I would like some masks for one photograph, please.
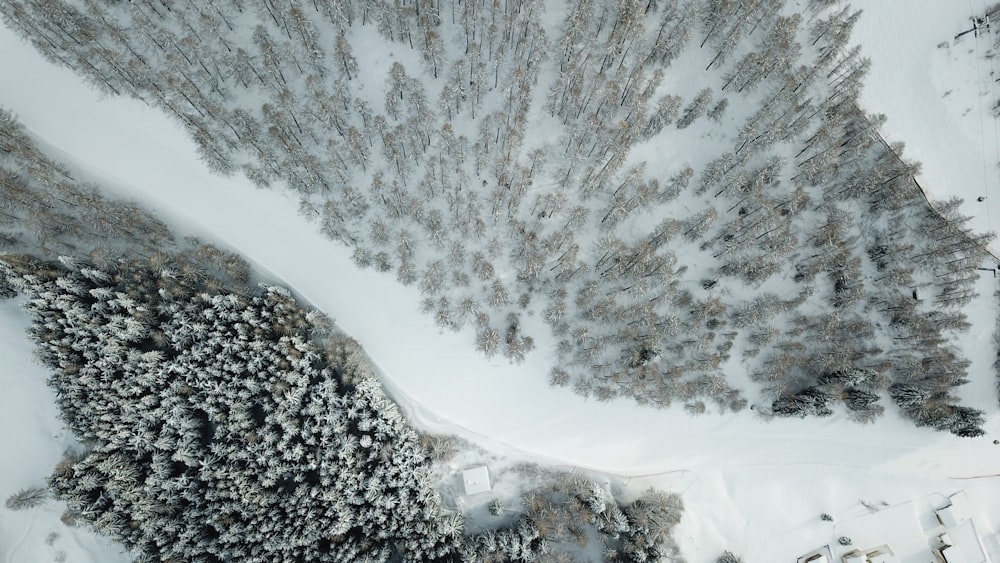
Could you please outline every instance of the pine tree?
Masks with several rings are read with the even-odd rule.
[[[712,98],[712,88],[705,88],[698,92],[693,100],[685,108],[680,118],[677,122],[677,128],[682,129],[686,128],[692,124],[694,120],[701,116],[709,106]]]
[[[48,491],[42,487],[31,487],[22,489],[8,497],[5,503],[6,508],[10,510],[23,510],[33,508],[42,504],[48,497]]]

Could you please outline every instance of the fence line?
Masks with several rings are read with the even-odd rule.
[[[931,211],[943,221],[950,224],[950,220],[943,216],[938,210],[928,196],[926,190],[922,187],[914,176],[910,175],[909,177],[911,181],[921,195],[927,206]],[[961,230],[961,235],[968,242],[978,246],[987,254],[991,257],[996,265],[1000,266],[1000,258],[986,245],[980,243],[973,239],[965,230]],[[897,161],[901,165],[907,165],[899,153],[888,143],[879,130],[875,129],[873,131],[876,138]],[[868,123],[872,123],[867,114],[855,103],[855,107],[860,114]]]

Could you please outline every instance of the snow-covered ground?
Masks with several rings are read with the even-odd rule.
[[[681,491],[688,508],[677,537],[691,563],[708,562],[726,548],[743,554],[748,562],[788,561],[835,538],[836,528],[818,518],[823,511],[842,521],[867,511],[859,501],[894,505],[931,494],[967,490],[979,510],[977,526],[988,537],[1000,522],[1000,478],[954,479],[1000,473],[1000,432],[993,381],[994,279],[985,272],[979,287],[981,297],[969,307],[973,325],[966,348],[972,361],[971,383],[960,390],[965,403],[991,412],[984,438],[965,440],[912,427],[891,414],[869,426],[850,424],[842,414],[826,419],[761,421],[751,410],[737,415],[690,417],[679,408],[668,412],[637,408],[629,402],[596,403],[545,384],[552,357],[543,344],[522,366],[483,358],[471,348],[471,333],[442,333],[419,310],[416,289],[401,287],[392,277],[355,269],[347,250],[326,240],[296,215],[296,202],[276,191],[257,191],[242,176],[226,179],[211,176],[197,158],[193,144],[174,122],[136,101],[100,98],[69,72],[47,63],[6,29],[0,28],[0,103],[14,111],[33,134],[100,181],[146,204],[180,231],[230,246],[335,318],[343,329],[358,339],[382,369],[388,389],[420,428],[457,434],[510,455],[624,476],[635,490],[651,485]],[[920,182],[937,198],[961,194],[978,227],[989,229],[991,205],[1000,205],[996,156],[981,147],[996,151],[995,120],[975,117],[979,98],[987,114],[992,96],[976,96],[992,86],[987,59],[977,58],[971,34],[950,47],[936,47],[962,29],[969,15],[962,2],[884,0],[868,4],[857,34],[874,63],[863,100],[869,110],[888,113],[887,138],[908,141],[907,156],[925,162]],[[47,449],[34,456],[28,470],[39,483],[62,450],[49,427],[42,427]],[[2,350],[4,383],[9,376],[7,357],[28,358],[27,342],[14,351]],[[10,554],[12,540],[7,519],[0,520],[2,553]],[[24,405],[47,395],[41,387],[17,393]],[[3,327],[25,323],[23,318],[3,308]],[[3,473],[3,491],[25,486]],[[990,189],[995,196],[977,204],[974,197]],[[28,529],[45,537],[41,524]],[[1000,222],[1000,206],[991,214]]]
[[[955,41],[955,35],[972,28],[971,17],[985,14],[989,1],[977,0],[943,2],[930,0],[896,1],[856,3],[865,10],[855,29],[855,37],[873,63],[860,100],[868,111],[887,114],[888,120],[882,134],[890,141],[906,142],[905,156],[924,164],[918,180],[931,197],[940,200],[956,195],[965,199],[963,213],[973,217],[971,224],[978,233],[1000,229],[1000,121],[992,117],[992,107],[1000,98],[1000,60],[990,54],[994,39],[993,34],[967,34]],[[981,196],[987,196],[983,203],[976,200]]]

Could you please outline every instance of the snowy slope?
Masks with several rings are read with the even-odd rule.
[[[0,301],[0,389],[0,450],[3,460],[0,464],[0,499],[5,499],[19,490],[34,486],[44,486],[46,477],[62,457],[65,450],[74,445],[75,440],[62,429],[51,390],[46,386],[47,370],[33,361],[33,345],[24,335],[30,320],[14,300]],[[49,499],[42,506],[14,512],[0,504],[0,562],[21,563],[59,560],[60,555],[68,562],[114,562],[132,560],[121,548],[85,530],[65,526],[59,521],[66,505]]]
[[[325,240],[295,214],[296,203],[275,191],[255,191],[244,178],[221,179],[210,175],[197,159],[193,145],[173,122],[135,101],[99,98],[71,74],[47,63],[5,29],[0,35],[0,102],[17,113],[28,129],[94,175],[150,205],[180,231],[230,245],[337,320],[338,324],[358,339],[385,372],[387,385],[417,424],[427,429],[459,433],[488,445],[559,464],[633,477],[629,487],[662,486],[683,491],[688,507],[678,538],[692,562],[708,561],[727,546],[742,553],[748,561],[785,561],[833,538],[834,530],[817,518],[825,510],[842,519],[855,513],[862,498],[898,503],[936,491],[975,490],[974,498],[983,498],[983,520],[1000,523],[1000,492],[991,478],[956,482],[949,478],[993,474],[1000,468],[1000,446],[992,445],[1000,418],[993,413],[984,438],[967,441],[917,428],[888,415],[871,426],[856,426],[839,415],[829,419],[760,421],[751,410],[738,415],[690,417],[678,409],[668,412],[640,409],[628,402],[594,403],[545,385],[551,355],[543,345],[520,367],[484,359],[470,348],[471,334],[439,334],[431,320],[417,311],[418,295],[388,276],[355,269],[346,250]],[[908,156],[924,161],[923,184],[938,198],[957,192],[974,202],[976,177],[983,186],[982,162],[968,163],[976,146],[977,123],[963,116],[958,94],[940,98],[940,76],[960,74],[963,62],[954,60],[972,38],[953,48],[937,49],[936,44],[955,35],[946,22],[963,23],[952,3],[923,1],[927,10],[911,9],[917,2],[872,2],[858,32],[875,64],[864,100],[869,110],[889,113],[888,138],[910,141]],[[992,387],[993,278],[983,276],[967,349],[973,362],[970,384],[961,390],[966,403],[995,413],[996,397]],[[984,206],[1000,204],[1000,192]],[[686,469],[658,477],[640,476]]]
[[[953,195],[965,198],[963,213],[973,217],[972,226],[978,232],[995,231],[1000,225],[1000,123],[991,114],[999,91],[1000,63],[995,56],[987,57],[994,40],[992,35],[967,34],[955,41],[954,36],[971,28],[971,16],[984,14],[988,3],[983,0],[946,2],[922,0],[909,2],[893,1],[869,2],[859,5],[864,11],[855,30],[855,37],[873,63],[860,100],[870,112],[885,113],[889,119],[882,132],[889,141],[906,142],[906,156],[924,164],[918,180],[932,198],[942,200]],[[976,201],[981,196],[988,196],[984,202]]]

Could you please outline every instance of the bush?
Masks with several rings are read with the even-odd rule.
[[[832,414],[832,410],[828,406],[831,397],[816,387],[810,387],[796,394],[781,397],[772,403],[772,413],[777,416],[796,417],[803,418],[807,416],[828,416]]]
[[[16,292],[12,286],[8,282],[5,276],[0,271],[0,299],[8,299],[16,296]]]
[[[23,510],[35,507],[41,505],[48,497],[48,490],[42,487],[30,487],[21,490],[7,498],[5,505],[9,510]]]
[[[921,406],[930,399],[931,395],[930,391],[921,387],[917,384],[913,383],[906,383],[898,382],[891,385],[888,390],[890,395],[894,401],[901,409],[905,410]]]

